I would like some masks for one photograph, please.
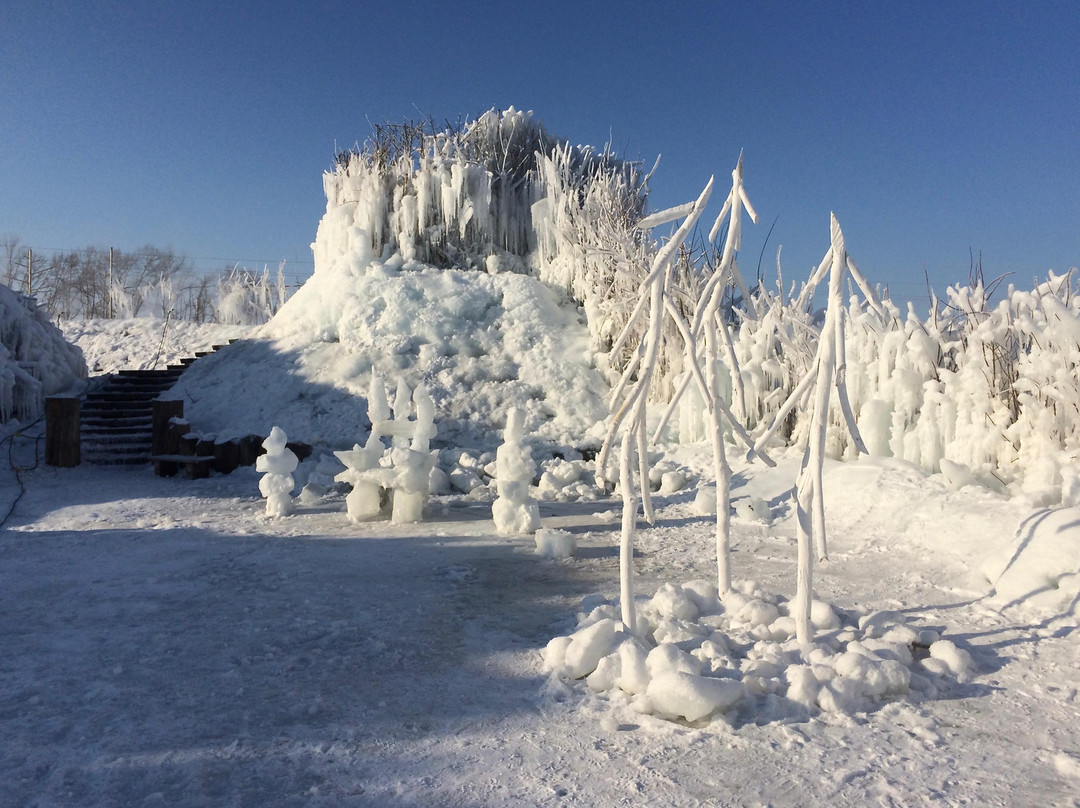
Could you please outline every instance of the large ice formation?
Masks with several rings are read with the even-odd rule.
[[[39,309],[34,299],[14,292],[6,286],[0,285],[0,424],[13,418],[21,421],[35,416],[42,411],[45,397],[65,390],[78,380],[86,378],[87,373],[81,350],[66,341],[58,328],[50,322],[43,309]]]

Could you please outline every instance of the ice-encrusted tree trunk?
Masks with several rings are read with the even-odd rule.
[[[695,316],[695,328],[703,328],[705,363],[705,398],[709,415],[717,498],[716,531],[717,584],[720,595],[726,594],[731,588],[730,555],[730,512],[731,470],[725,447],[725,432],[721,409],[722,397],[718,380],[719,341],[725,346],[739,415],[745,419],[743,399],[738,393],[741,389],[739,369],[727,323],[719,316],[719,309],[726,283],[733,280],[743,292],[745,299],[749,299],[749,292],[734,260],[741,240],[741,212],[744,208],[755,224],[758,218],[743,187],[743,163],[741,154],[732,176],[732,188],[722,210],[709,234],[710,241],[716,238],[725,216],[730,213],[730,221],[720,264],[698,306],[700,317]],[[728,412],[728,421],[733,424],[741,424]],[[688,355],[694,347],[689,344]]]
[[[720,262],[697,301],[692,325],[688,328],[673,314],[684,338],[686,362],[689,369],[671,399],[657,431],[658,437],[691,382],[695,382],[704,401],[709,424],[708,430],[713,449],[713,460],[717,494],[716,527],[717,583],[721,596],[731,588],[730,557],[730,505],[731,469],[725,444],[725,421],[749,448],[751,442],[742,425],[745,413],[741,395],[734,396],[740,417],[736,418],[723,400],[719,376],[721,344],[724,350],[734,390],[740,391],[740,371],[728,325],[718,312],[728,284],[733,284],[749,296],[747,286],[737,265],[736,258],[741,240],[741,214],[744,209],[755,223],[758,217],[747,196],[743,182],[743,161],[741,153],[736,167],[732,173],[732,186],[726,201],[709,234],[710,241],[716,238],[726,217],[728,227]],[[699,340],[704,343],[704,372],[697,347]]]
[[[809,378],[814,386],[811,428],[796,486],[797,536],[798,544],[797,589],[793,614],[795,619],[797,641],[806,648],[812,641],[811,619],[814,555],[815,550],[820,561],[827,561],[827,553],[823,491],[823,467],[832,390],[836,388],[847,427],[858,450],[865,453],[866,449],[856,424],[848,398],[845,377],[843,281],[848,272],[867,296],[870,306],[880,307],[875,295],[847,254],[843,234],[834,213],[831,217],[831,245],[812,280],[816,284],[829,273],[828,302],[825,321],[820,334],[814,370]],[[801,384],[791,395],[789,402],[798,402],[807,387]],[[790,411],[786,403],[781,412]]]
[[[619,486],[623,502],[620,550],[620,597],[622,622],[633,634],[637,628],[633,586],[633,540],[637,516],[637,495],[635,491],[634,459],[635,453],[641,501],[645,517],[651,524],[655,519],[649,485],[647,410],[649,392],[656,374],[662,346],[666,313],[671,311],[670,288],[676,253],[700,217],[711,193],[714,182],[711,178],[695,203],[658,214],[641,221],[642,226],[648,227],[686,216],[675,234],[657,253],[641,286],[638,301],[612,350],[617,352],[635,330],[643,335],[616,390],[613,405],[615,409],[597,465],[600,475],[604,474],[610,449],[621,428]]]

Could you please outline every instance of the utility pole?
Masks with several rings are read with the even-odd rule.
[[[27,292],[27,296],[32,296],[32,271],[33,253],[32,249],[28,249],[28,260],[26,284]]]
[[[109,282],[108,295],[108,315],[109,319],[112,319],[114,315],[113,290],[113,248],[109,247],[109,273],[108,278]]]

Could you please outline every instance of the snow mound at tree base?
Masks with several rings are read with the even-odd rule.
[[[806,720],[818,713],[857,714],[889,701],[935,697],[970,679],[977,672],[970,654],[931,630],[908,625],[903,615],[890,610],[864,614],[836,611],[829,604],[815,600],[811,611],[816,643],[804,653],[795,638],[795,621],[789,613],[789,602],[745,581],[719,600],[715,585],[701,580],[681,585],[663,584],[651,598],[638,598],[639,634],[633,636],[620,621],[617,602],[587,603],[574,634],[553,638],[544,651],[545,667],[560,681],[584,680],[592,691],[630,699],[631,706],[641,713],[693,724],[723,715],[734,724]]]
[[[192,367],[176,390],[186,400],[185,417],[199,430],[225,435],[268,432],[275,423],[297,440],[329,447],[349,447],[367,433],[366,398],[372,373],[379,373],[393,390],[400,378],[412,387],[423,382],[435,403],[438,446],[491,450],[497,447],[509,408],[521,408],[529,437],[568,447],[581,446],[607,412],[602,396],[607,386],[593,365],[590,337],[578,308],[553,288],[529,276],[510,273],[491,275],[476,271],[437,269],[396,257],[318,273],[290,299],[271,322],[252,333],[252,338],[227,348]]]

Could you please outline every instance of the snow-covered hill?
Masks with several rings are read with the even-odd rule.
[[[62,321],[60,325],[66,339],[81,349],[91,375],[100,375],[126,369],[142,369],[163,368],[184,358],[243,337],[252,329],[248,326],[226,325],[149,317],[118,319],[77,319]]]
[[[605,382],[593,366],[589,335],[576,306],[556,290],[525,274],[436,269],[394,258],[384,261],[367,257],[369,261],[350,267],[335,266],[309,280],[268,324],[251,332],[250,337],[193,366],[173,392],[185,400],[185,416],[201,431],[222,435],[263,434],[278,424],[293,438],[326,447],[347,448],[367,435],[366,397],[373,371],[393,387],[400,378],[412,387],[422,382],[435,400],[439,446],[493,450],[510,407],[521,408],[534,437],[559,446],[577,447],[598,440],[597,422],[606,415]]]

